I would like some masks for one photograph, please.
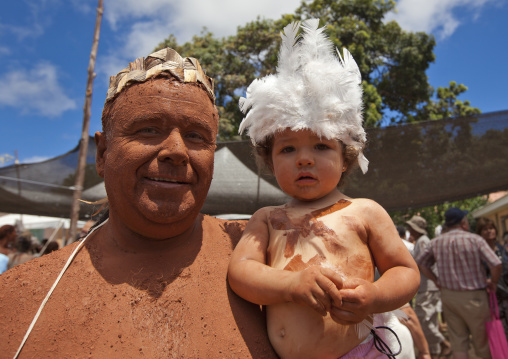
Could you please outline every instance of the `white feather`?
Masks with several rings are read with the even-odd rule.
[[[297,46],[297,42],[299,38],[298,31],[300,26],[300,22],[293,22],[286,26],[281,33],[282,42],[281,45],[278,58],[279,59],[279,63],[277,68],[278,72],[284,75],[289,75],[296,70],[295,66],[298,66],[298,61],[296,57],[298,56]]]
[[[366,337],[371,331],[371,330],[375,330],[375,328],[371,322],[367,319],[365,319],[361,322],[356,324],[355,327],[358,338],[362,339]],[[372,318],[371,316],[370,319]]]
[[[239,128],[240,134],[247,130],[254,144],[259,142],[278,131],[288,128],[295,130],[310,129],[319,136],[339,139],[345,144],[354,146],[361,152],[367,139],[362,124],[362,98],[361,77],[359,69],[351,54],[344,48],[342,56],[337,50],[338,58],[335,54],[332,42],[327,37],[324,32],[324,27],[319,28],[319,19],[310,19],[302,23],[294,22],[285,27],[281,33],[282,41],[277,69],[277,73],[252,82],[247,91],[246,97],[239,100],[240,110],[246,115]],[[363,173],[367,171],[368,162],[362,154],[358,160]],[[303,31],[303,36],[297,35],[300,27]]]

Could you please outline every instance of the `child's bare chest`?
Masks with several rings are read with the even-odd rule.
[[[352,202],[347,201],[339,201],[334,205],[321,210],[309,211],[295,210],[283,208],[276,208],[269,214],[270,239],[267,252],[268,263],[271,267],[293,271],[300,271],[310,266],[316,265],[329,267],[340,272],[343,277],[359,277],[368,280],[372,280],[374,270],[373,261],[367,243],[367,234],[360,220],[350,211],[342,210]]]

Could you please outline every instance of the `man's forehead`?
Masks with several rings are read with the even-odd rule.
[[[190,124],[201,125],[205,127],[209,127],[211,131],[216,131],[218,124],[218,117],[215,106],[213,105],[205,91],[199,85],[181,83],[175,80],[164,78],[157,78],[146,82],[134,84],[116,97],[112,104],[112,117],[114,122],[129,120],[137,122],[152,120],[169,121],[182,120]]]

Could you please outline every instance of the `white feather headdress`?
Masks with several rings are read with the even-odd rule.
[[[247,115],[240,124],[239,133],[247,130],[253,144],[261,142],[270,135],[288,128],[295,131],[309,129],[321,137],[341,140],[344,144],[353,146],[360,151],[358,162],[364,174],[367,170],[368,162],[362,153],[366,138],[365,132],[362,126],[362,99],[361,76],[358,66],[346,48],[342,57],[337,49],[337,57],[332,43],[323,32],[325,28],[318,28],[319,19],[310,19],[302,23],[294,22],[285,27],[281,34],[282,42],[279,53],[277,73],[253,81],[247,89],[246,98],[240,98],[239,104],[240,110]],[[300,26],[303,30],[303,36],[298,35]]]

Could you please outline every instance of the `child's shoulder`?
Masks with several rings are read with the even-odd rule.
[[[255,220],[265,219],[269,217],[271,212],[273,212],[275,209],[282,208],[285,206],[283,205],[279,206],[269,206],[263,207],[257,210],[251,217],[250,221]]]
[[[382,206],[375,201],[371,199],[365,198],[348,198],[348,200],[355,204],[355,206],[367,209],[374,209],[372,210],[378,209],[382,209]]]
[[[365,198],[357,198],[353,199],[349,199],[352,203],[351,209],[358,213],[361,217],[372,218],[373,216],[377,217],[378,216],[383,216],[388,215],[386,211],[380,204],[373,200]]]

